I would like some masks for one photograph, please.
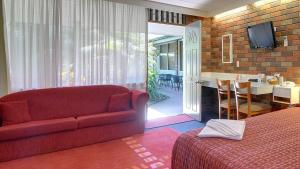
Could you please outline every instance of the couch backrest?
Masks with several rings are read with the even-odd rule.
[[[108,108],[109,99],[111,95],[129,92],[127,88],[119,86],[109,85],[100,85],[98,86],[67,87],[61,88],[40,89],[25,91],[10,94],[0,98],[0,102],[27,100],[29,104],[29,109],[32,120],[41,120],[58,118],[71,117],[75,117],[83,115],[95,114],[97,113],[106,112]]]

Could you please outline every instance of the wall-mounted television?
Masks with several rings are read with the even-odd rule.
[[[273,23],[271,22],[265,22],[267,23],[263,23],[247,27],[247,31],[249,40],[250,48],[253,49],[261,48],[265,48],[269,49],[276,48],[277,46],[274,30]]]

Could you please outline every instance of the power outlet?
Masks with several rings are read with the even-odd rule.
[[[288,45],[288,36],[284,36],[283,38],[284,42],[284,46],[287,47]]]
[[[240,65],[239,61],[236,61],[236,67],[240,67]]]

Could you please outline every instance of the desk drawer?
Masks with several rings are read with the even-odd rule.
[[[291,92],[292,92],[291,88],[279,88],[275,87],[273,92],[273,96],[276,96],[286,98],[291,98]]]

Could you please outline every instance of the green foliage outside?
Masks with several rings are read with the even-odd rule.
[[[158,74],[157,63],[157,59],[159,52],[153,45],[154,44],[150,43],[148,45],[148,87],[148,92],[150,96],[150,104],[154,104],[163,100],[167,99],[168,97],[158,92],[159,86],[158,81],[157,83]]]

